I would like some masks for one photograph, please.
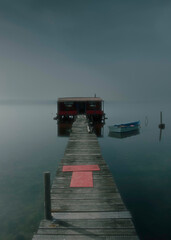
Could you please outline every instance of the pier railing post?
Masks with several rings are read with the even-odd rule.
[[[51,205],[50,190],[50,172],[45,172],[44,175],[44,207],[45,215],[45,219],[50,220],[52,219],[51,212]]]

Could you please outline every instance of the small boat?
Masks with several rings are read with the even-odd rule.
[[[138,130],[140,127],[140,121],[135,121],[137,122],[124,123],[126,124],[113,125],[109,126],[109,131],[112,132],[122,133],[123,132],[128,132]]]

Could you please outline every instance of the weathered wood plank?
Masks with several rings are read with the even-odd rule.
[[[92,212],[94,211],[91,211],[87,212],[57,212],[52,213],[53,217],[56,219],[60,220],[69,219],[69,220],[74,219],[92,219],[96,220],[103,219],[131,219],[131,216],[129,212],[127,211],[100,211]]]
[[[140,239],[136,236],[102,236],[88,235],[49,235],[45,234],[47,235],[34,235],[33,240],[93,240],[91,239],[96,240],[138,240]]]
[[[98,229],[84,228],[69,228],[69,227],[65,229],[61,228],[57,228],[43,229],[39,228],[38,230],[38,234],[42,234],[61,235],[81,235],[79,234],[86,235],[94,234],[95,236],[104,235],[108,236],[113,235],[117,236],[120,235],[135,236],[136,234],[135,229],[113,229],[115,228],[111,229],[107,228],[101,229],[96,228]]]
[[[58,220],[58,219],[54,221],[49,221],[45,220],[41,221],[39,228],[68,228],[66,227],[74,228],[84,228],[86,225],[86,228],[107,228],[122,228],[120,229],[127,228],[134,228],[134,226],[131,220],[129,219],[98,219],[95,221],[91,219],[84,220],[78,219],[80,220]]]
[[[96,156],[91,156],[91,157],[87,155],[83,156],[82,155],[81,159],[86,159],[84,160],[88,159],[92,160],[91,159],[93,160],[98,159],[96,160],[100,159],[98,160],[104,160],[101,155],[99,156],[100,155]],[[69,156],[65,156],[64,155],[63,160],[68,159],[75,159],[79,160],[81,158],[79,156],[75,156],[71,157]]]
[[[87,205],[85,206],[94,205],[98,206],[105,205],[110,205],[110,206],[119,204],[123,204],[122,199],[120,198],[112,198],[108,199],[102,198],[104,199],[101,199],[97,201],[97,199],[76,199],[78,200],[72,199],[63,199],[63,201],[56,201],[56,199],[51,199],[51,201],[54,206],[58,203],[61,205],[78,205],[76,206],[81,205]]]
[[[98,211],[125,211],[126,209],[126,207],[122,204],[110,204],[112,205],[106,204],[102,204],[96,205],[98,204],[90,205],[68,205],[57,203],[56,205],[52,203],[52,212],[64,212],[62,211],[69,212],[81,212]]]
[[[106,188],[111,188],[111,190],[114,186],[115,185],[111,183],[113,182],[105,182],[103,183],[95,182],[95,179],[93,183],[93,188],[97,188],[101,189]],[[52,188],[70,188],[70,182],[66,182],[62,183],[59,183],[55,184],[55,182],[52,186]]]
[[[80,200],[85,199],[85,200],[87,199],[92,200],[94,199],[96,200],[103,199],[103,200],[110,199],[108,200],[112,199],[116,199],[116,201],[121,198],[119,193],[106,193],[106,194],[98,192],[99,193],[90,193],[92,194],[84,193],[81,194],[77,193],[72,193],[74,192],[68,193],[63,192],[61,193],[55,193],[57,194],[53,193],[51,195],[51,200],[57,199],[60,200],[65,199]]]
[[[77,194],[75,193],[83,194],[100,193],[104,194],[109,193],[117,193],[118,191],[118,189],[116,188],[111,188],[109,189],[105,187],[105,188],[98,189],[90,188],[83,188],[85,189],[77,188],[52,188],[51,191],[52,195],[54,192],[54,194],[63,193],[70,193]]]

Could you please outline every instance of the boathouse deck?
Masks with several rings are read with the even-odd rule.
[[[67,147],[63,159],[58,167],[56,175],[51,188],[51,211],[53,218],[52,220],[42,220],[38,229],[37,233],[33,236],[33,240],[54,240],[58,239],[73,240],[101,239],[124,240],[135,240],[139,239],[134,226],[130,212],[126,208],[119,193],[116,185],[105,161],[102,156],[96,135],[88,133],[86,119],[84,116],[78,116],[76,120],[73,124]],[[75,181],[76,187],[70,187],[71,181],[73,177],[73,171],[62,171],[69,165],[69,169],[76,165],[83,166],[87,165],[88,168],[98,166],[101,170],[87,170],[93,173],[93,187],[78,187],[81,180]],[[92,181],[87,181],[86,176],[85,175],[85,182],[80,184],[88,184]]]

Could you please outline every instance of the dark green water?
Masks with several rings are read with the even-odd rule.
[[[171,239],[170,227],[171,205],[171,150],[170,146],[171,138],[171,130],[170,126],[171,118],[169,104],[127,104],[109,103],[105,102],[105,111],[108,117],[104,131],[104,137],[99,139],[103,155],[114,177],[123,199],[127,207],[132,213],[136,227],[141,239]],[[53,179],[58,163],[61,159],[64,153],[68,138],[66,137],[58,137],[56,122],[52,119],[56,112],[56,104],[47,104],[23,105],[0,105],[0,203],[0,239],[9,240],[25,240],[31,239],[33,234],[37,229],[39,223],[43,216],[43,172],[50,171]],[[125,122],[134,121],[139,119],[141,122],[140,134],[120,139],[120,138],[109,137],[107,125]],[[159,121],[159,114],[162,109],[163,113],[163,120],[167,127],[162,132],[161,141],[159,141],[160,132],[158,127]]]
[[[14,240],[31,239],[34,231],[36,231],[40,219],[43,218],[43,172],[50,171],[53,179],[58,163],[62,157],[67,143],[67,138],[57,138],[56,123],[53,119],[53,112],[55,115],[56,105],[43,105],[0,105],[0,151],[1,155],[0,160],[0,207],[1,211],[0,216],[0,239],[7,240]]]
[[[118,104],[106,103],[105,107],[108,119],[105,125],[109,125],[115,122],[118,123],[140,120],[141,124],[140,134],[122,139],[109,137],[107,126],[105,128],[105,134],[104,138],[100,139],[100,143],[103,155],[109,165],[126,206],[132,214],[136,228],[141,238],[150,240],[155,239],[171,239],[170,223],[171,209],[171,149],[170,145],[171,141],[171,129],[170,125],[171,119],[170,108],[169,104]],[[160,119],[160,110],[163,110],[163,121],[166,125],[165,129],[162,132],[161,139],[159,142],[160,131],[158,127]]]

